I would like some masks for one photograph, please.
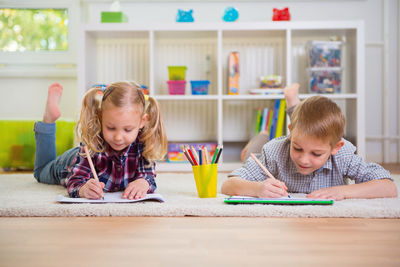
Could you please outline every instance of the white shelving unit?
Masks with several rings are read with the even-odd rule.
[[[83,25],[80,34],[78,77],[79,103],[84,92],[94,84],[123,80],[133,80],[149,86],[150,94],[160,102],[169,142],[185,142],[212,141],[224,145],[223,161],[218,170],[228,171],[240,166],[239,159],[240,151],[252,134],[253,109],[257,107],[272,107],[273,100],[284,97],[280,95],[261,96],[248,94],[249,89],[258,87],[259,75],[276,74],[284,76],[284,84],[298,82],[302,85],[300,98],[310,97],[308,86],[306,44],[310,40],[328,40],[334,36],[344,40],[342,59],[343,74],[342,79],[342,92],[338,94],[325,94],[341,106],[346,116],[347,122],[345,137],[357,146],[359,155],[365,156],[364,55],[364,26],[362,21],[301,21],[294,22],[220,23],[205,24],[191,23],[156,24],[139,26],[130,24],[93,24]],[[233,51],[238,51],[240,55],[240,95],[227,95],[227,72],[228,54]],[[167,86],[168,74],[167,66],[185,65],[188,69],[186,73],[186,95],[169,95]],[[208,95],[191,95],[190,80],[206,80],[211,82]],[[159,163],[158,170],[192,170],[188,164]]]

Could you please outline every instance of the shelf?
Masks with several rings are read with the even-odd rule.
[[[197,22],[191,23],[179,23],[175,22],[169,23],[147,23],[144,25],[140,25],[132,23],[120,23],[110,24],[106,23],[86,24],[82,27],[84,31],[94,31],[98,32],[103,31],[147,31],[151,30],[158,31],[199,31],[222,30],[241,30],[245,31],[256,30],[304,30],[316,30],[320,29],[329,30],[354,29],[362,26],[364,24],[360,21],[356,21],[352,20],[348,21],[322,21],[280,21],[272,22],[274,21],[258,22],[240,22],[230,23],[222,22],[204,23],[206,22],[198,23]]]
[[[157,100],[216,100],[220,98],[216,95],[154,95],[154,98]]]
[[[362,21],[276,21],[247,23],[239,22],[231,23],[151,23],[144,25],[137,25],[133,23],[113,24],[91,24],[82,26],[78,72],[78,87],[80,91],[79,98],[93,84],[124,80],[133,80],[148,86],[150,95],[159,101],[168,139],[179,142],[199,141],[204,142],[210,141],[227,144],[225,162],[221,162],[221,169],[228,169],[233,166],[240,166],[238,154],[245,143],[252,137],[254,109],[260,107],[272,107],[275,100],[284,98],[284,94],[270,95],[248,95],[248,89],[258,88],[259,77],[270,74],[282,75],[285,85],[296,81],[301,84],[299,98],[303,99],[315,95],[309,93],[309,76],[306,71],[308,66],[306,44],[310,40],[328,41],[333,37],[345,40],[343,47],[343,72],[341,94],[322,94],[339,104],[346,118],[345,137],[355,142],[359,156],[365,156],[364,79],[364,25]],[[169,95],[166,81],[169,79],[167,66],[186,66],[186,95]],[[228,55],[234,51],[239,52],[240,62],[240,78],[239,95],[228,95]],[[210,80],[208,95],[191,95],[190,80]],[[191,171],[189,164],[160,163],[159,170],[180,170]]]
[[[342,94],[338,93],[340,94],[300,94],[299,97],[301,99],[305,99],[305,98],[317,95],[323,96],[332,99],[357,99],[357,94]]]

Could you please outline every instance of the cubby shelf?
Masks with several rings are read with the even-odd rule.
[[[357,153],[365,157],[364,78],[364,25],[362,21],[293,21],[287,22],[224,23],[181,23],[142,25],[124,24],[95,24],[83,25],[80,34],[78,77],[79,103],[84,92],[94,84],[123,80],[134,80],[149,87],[149,93],[159,101],[167,130],[168,140],[178,142],[201,141],[211,141],[223,144],[225,148],[220,169],[228,170],[239,165],[240,150],[252,135],[251,122],[254,108],[261,106],[272,106],[274,100],[283,98],[283,95],[250,95],[247,90],[257,87],[259,76],[270,74],[277,74],[284,77],[284,84],[295,82],[301,83],[300,96],[301,100],[310,96],[308,86],[306,44],[309,40],[327,41],[333,37],[344,40],[342,66],[343,70],[341,94],[324,94],[338,103],[346,116],[347,124],[344,136],[357,146]],[[186,80],[210,80],[209,95],[191,95],[190,83],[187,82],[185,95],[169,95],[167,86],[168,74],[167,66],[187,65]],[[227,57],[231,51],[238,51],[240,56],[240,84],[239,95],[227,95]],[[180,170],[190,169],[184,164],[174,164],[164,163],[159,165],[159,170],[169,170],[173,168]]]

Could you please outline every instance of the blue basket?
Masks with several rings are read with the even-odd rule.
[[[208,87],[210,83],[210,81],[208,80],[199,80],[195,81],[194,80],[190,81],[192,89],[192,95],[207,95],[208,93]]]

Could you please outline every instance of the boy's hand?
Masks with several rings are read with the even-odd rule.
[[[104,197],[103,190],[103,189],[105,185],[103,182],[99,182],[98,180],[94,179],[89,179],[79,190],[79,196],[83,198],[94,199],[99,199],[103,197]]]
[[[127,198],[131,200],[134,199],[138,199],[142,198],[146,196],[147,192],[150,187],[149,183],[144,179],[137,179],[137,180],[130,182],[126,188],[122,196],[123,198]]]
[[[311,193],[306,196],[308,198],[313,198],[328,199],[332,199],[336,200],[336,201],[345,199],[345,193],[344,186],[334,186],[336,187],[325,188],[317,190]]]
[[[284,182],[274,179],[269,178],[264,181],[259,183],[258,188],[257,197],[262,198],[278,198],[288,196],[287,189],[287,187]]]

